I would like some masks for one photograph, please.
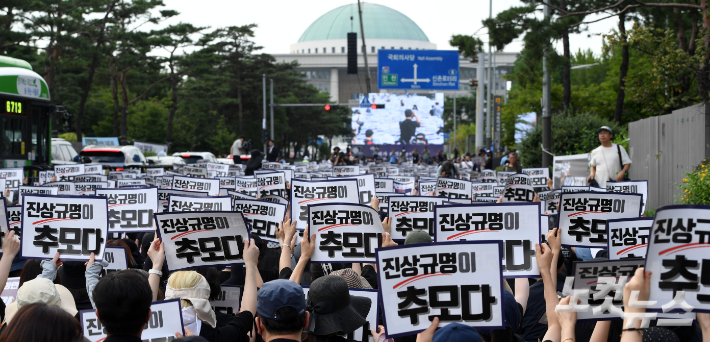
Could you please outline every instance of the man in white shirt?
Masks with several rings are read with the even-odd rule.
[[[630,167],[631,161],[624,147],[610,143],[613,137],[613,133],[611,128],[607,126],[603,126],[597,130],[599,139],[601,146],[595,149],[591,153],[591,163],[590,174],[587,180],[595,179],[598,183],[600,187],[605,188],[607,181],[623,181],[625,175],[627,175]]]
[[[230,149],[230,155],[232,158],[241,156],[243,153],[242,154],[242,149],[243,143],[245,139],[244,136],[240,136],[237,140],[235,140],[231,148]]]
[[[464,160],[460,163],[459,168],[463,170],[469,170],[469,171],[473,169],[473,162],[471,159],[470,154],[466,154],[465,156],[465,160]]]

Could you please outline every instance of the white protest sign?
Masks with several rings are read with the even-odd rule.
[[[370,174],[366,174],[362,175],[343,177],[339,177],[336,179],[356,179],[358,183],[358,186],[360,198],[360,204],[370,204],[372,200],[376,193],[375,182],[374,175]],[[328,177],[329,180],[335,179],[337,177]]]
[[[265,169],[283,169],[285,164],[283,164],[279,162],[271,162],[263,161],[262,164],[262,168]]]
[[[562,192],[565,193],[583,192],[590,191],[590,186],[562,186]]]
[[[386,178],[375,178],[375,189],[377,193],[390,193],[395,192],[394,189],[394,180]]]
[[[7,279],[4,289],[0,295],[6,306],[10,304],[16,300],[17,292],[19,288],[20,277],[11,277]]]
[[[160,176],[164,176],[165,174],[165,170],[162,168],[147,168],[146,170],[146,174],[149,176],[153,177]]]
[[[152,302],[150,308],[151,311],[150,318],[143,331],[140,338],[144,341],[169,341],[173,339],[176,333],[184,334],[181,306],[179,298],[169,300]],[[96,310],[80,310],[81,321],[84,337],[93,342],[97,342],[104,341],[107,336],[104,328],[96,314]]]
[[[420,180],[418,184],[419,186],[418,191],[420,196],[435,196],[436,190],[436,181],[428,181],[424,182]]]
[[[539,209],[539,203],[502,203],[498,204],[458,205],[435,207],[436,221],[435,241],[444,242],[464,240],[469,241],[494,240],[503,241],[503,274],[506,278],[538,276],[539,272],[535,258],[535,245],[540,243],[541,228]]]
[[[388,208],[388,215],[392,220],[391,238],[395,240],[401,240],[405,239],[408,233],[415,229],[423,230],[429,233],[433,241],[435,228],[434,219],[434,206],[441,205],[449,198],[441,197],[417,196],[399,196],[389,199]]]
[[[606,192],[623,193],[636,193],[642,195],[643,201],[642,212],[646,211],[645,210],[648,196],[648,180],[640,180],[636,181],[623,181],[619,182],[615,181],[607,181],[606,186]]]
[[[93,251],[98,262],[102,258],[108,233],[108,209],[107,198],[91,196],[63,196],[25,195],[22,210],[22,231],[20,257],[24,259],[38,259],[42,260],[51,259],[56,252],[60,252],[60,260],[77,261],[88,261]]]
[[[29,194],[52,195],[58,195],[58,187],[31,186],[25,185],[19,185],[18,198],[17,204],[21,204],[22,202],[23,195]]]
[[[242,193],[247,194],[253,197],[255,197],[257,193],[257,179],[253,176],[245,176],[243,177],[236,177],[235,182],[235,191]]]
[[[230,196],[197,196],[178,194],[169,194],[169,212],[200,211],[232,211],[232,201]]]
[[[606,221],[612,219],[635,218],[639,217],[641,213],[642,196],[638,194],[629,194],[586,192],[565,193],[561,194],[558,223],[561,233],[561,244],[570,247],[586,247],[607,248],[607,232]]]
[[[289,197],[290,201],[290,216],[292,220],[297,220],[297,229],[304,230],[308,222],[308,206],[313,204],[320,203],[336,202],[360,204],[357,180],[350,179],[307,181],[294,179]]]
[[[88,175],[92,174],[97,175],[103,175],[103,166],[99,164],[90,164],[88,165],[84,165],[84,174]]]
[[[499,198],[503,195],[505,188],[505,186],[494,186],[493,188],[493,192],[492,197]]]
[[[264,201],[288,205],[289,203],[288,199],[285,198],[280,196],[270,195],[269,196],[265,196],[258,199],[260,201]]]
[[[158,191],[157,187],[136,188],[116,189],[100,188],[95,191],[97,196],[106,196],[108,200],[109,232],[151,232],[155,230],[153,219],[153,214],[158,212]]]
[[[220,182],[218,179],[209,179],[197,178],[182,176],[173,176],[173,182],[172,189],[177,190],[190,191],[194,191],[207,192],[209,196],[216,196],[219,194]]]
[[[388,205],[389,199],[390,197],[394,197],[405,196],[402,194],[400,194],[392,192],[390,193],[376,193],[376,197],[378,198],[379,204],[379,212],[384,215],[388,217]]]
[[[8,226],[4,228],[2,221],[2,216],[0,213],[0,226],[2,226],[2,231],[0,235],[4,238],[5,233],[11,230],[15,231],[16,236],[20,237],[21,231],[22,209],[22,205],[18,205],[14,206],[7,206],[6,208],[7,222]],[[4,206],[0,206],[0,211],[6,207]],[[0,248],[0,254],[2,251]],[[4,229],[7,228],[7,230]]]
[[[415,334],[428,328],[431,323],[429,317],[440,317],[439,328],[452,323],[459,323],[476,327],[499,329],[504,327],[502,285],[501,242],[455,241],[457,242],[436,243],[378,248],[376,254],[380,296],[382,303],[383,319],[388,338]],[[418,263],[411,262],[418,259]]]
[[[312,175],[310,173],[306,172],[295,172],[294,174],[294,178],[296,179],[311,180]]]
[[[9,213],[9,209],[15,206],[7,206],[7,202],[4,199],[0,198],[0,249],[0,253],[2,253],[2,244],[1,244],[4,240],[5,236],[9,231],[10,227]],[[16,233],[20,233],[19,228]],[[17,234],[18,238],[21,236]]]
[[[487,197],[494,196],[494,188],[496,187],[495,183],[487,183],[478,182],[474,183],[471,183],[472,195],[474,197]]]
[[[436,195],[440,197],[459,198],[472,198],[472,184],[474,184],[469,181],[450,178],[438,178],[437,183]]]
[[[445,204],[449,203],[452,204],[473,204],[472,200],[471,199],[463,198],[447,198],[444,203]],[[492,197],[482,197],[484,198],[488,198],[490,199]]]
[[[39,171],[38,173],[39,185],[42,185],[48,181],[47,176],[47,171]]]
[[[5,189],[17,189],[23,183],[24,173],[23,168],[11,168],[7,169],[0,169],[0,179],[5,179],[4,187],[0,187],[4,194]],[[48,183],[54,176],[54,171],[48,171]],[[50,172],[52,173],[50,177]]]
[[[241,213],[231,212],[178,212],[174,213],[161,213],[155,214],[159,238],[165,243],[166,265],[170,271],[199,267],[236,264],[243,264],[243,254],[244,240],[249,238],[249,231]]]
[[[164,176],[160,177],[155,177],[157,187],[158,185],[160,189],[172,189],[172,186],[173,176]]]
[[[216,176],[217,177],[227,177],[228,175],[229,169],[229,165],[225,164],[215,163],[207,163],[206,167],[208,172],[213,172]]]
[[[502,196],[503,198],[503,203],[514,202],[532,202],[535,197],[535,192],[528,176],[524,174],[515,174],[507,179],[505,188]]]
[[[414,189],[414,187],[415,183],[413,181],[408,183],[402,183],[395,181],[393,182],[395,193],[401,194],[410,195]]]
[[[498,197],[490,196],[476,196],[473,201],[473,204],[480,203],[498,203],[496,202],[500,199]]]
[[[284,219],[287,208],[287,205],[278,203],[264,201],[240,199],[233,199],[233,210],[236,212],[241,212],[251,229],[250,234],[258,236],[265,241],[278,242],[275,235],[276,231],[280,224]]]
[[[547,181],[549,177],[549,168],[545,167],[540,168],[523,168],[521,173],[528,175],[530,179],[530,185],[536,188],[543,188],[547,189],[548,187]]]
[[[127,252],[126,248],[122,247],[106,246],[104,254],[104,261],[108,262],[108,266],[103,268],[107,275],[109,273],[128,269]]]
[[[57,181],[74,181],[74,176],[83,175],[85,172],[84,164],[68,164],[66,165],[55,165],[54,170]]]
[[[57,195],[76,195],[76,190],[74,182],[64,181],[62,182],[54,182],[46,183],[41,186],[46,187],[57,187],[58,189]]]
[[[232,198],[232,203],[234,200],[243,199],[252,200],[257,199],[253,196],[251,196],[240,192],[232,191],[228,191],[228,195]]]
[[[208,173],[206,167],[190,166],[184,166],[181,171],[182,171],[183,175],[198,178],[206,178]]]
[[[496,177],[497,175],[497,180],[500,186],[505,187],[503,186],[507,185],[507,179],[508,177],[513,175],[517,173],[513,171],[498,171]]]
[[[286,197],[287,192],[286,185],[285,174],[280,172],[271,172],[267,173],[260,173],[255,175],[257,186],[257,192],[259,197],[271,195],[275,195],[279,196]]]
[[[220,181],[220,189],[229,189],[233,190],[236,189],[236,178],[234,177],[217,177]]]
[[[105,188],[109,188],[109,185],[107,181],[103,182],[76,182],[74,183],[76,195],[91,196],[95,194],[95,189]]]
[[[104,182],[108,181],[108,176],[104,175],[95,174],[85,175],[87,174],[83,175],[74,176],[74,181],[75,183],[80,182]]]
[[[232,285],[228,285],[222,284],[220,294],[213,300],[209,302],[215,312],[220,312],[231,315],[235,315],[239,313],[241,301],[240,302],[242,289],[240,286]]]
[[[367,262],[371,263],[375,261],[375,249],[381,245],[382,235],[385,232],[377,211],[372,207],[359,204],[337,203],[324,203],[322,204],[312,204],[308,206],[308,214],[309,234],[315,234],[315,242],[316,248],[311,258],[312,262],[338,263],[361,262]]]
[[[146,184],[146,180],[144,179],[118,179],[120,180],[116,180],[116,187],[121,188],[119,187],[132,186],[145,186]]]
[[[560,202],[561,190],[551,190],[547,191],[542,191],[537,194],[542,204],[541,209],[542,213],[547,212],[553,215],[557,213],[557,209]]]
[[[612,220],[607,220],[608,234],[608,256],[609,260],[615,260],[627,258],[644,258],[646,254],[650,232],[654,219],[653,217],[647,218],[643,217],[641,218],[635,218]]]
[[[170,195],[198,196],[206,197],[208,194],[207,192],[187,191],[167,189],[158,189],[158,212],[169,212],[169,207]]]
[[[360,175],[360,173],[359,166],[355,165],[351,165],[353,166],[334,166],[333,169],[333,176],[336,177],[343,177],[356,176]]]
[[[496,175],[496,171],[494,170],[488,169],[484,169],[482,170],[481,171],[481,177],[494,177],[494,179]]]

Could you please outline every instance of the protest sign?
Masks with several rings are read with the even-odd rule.
[[[589,191],[596,192],[607,192],[606,189],[607,188],[603,188],[590,186],[589,189]]]
[[[568,193],[583,192],[590,191],[590,186],[564,186],[561,188],[563,193]]]
[[[378,198],[379,206],[379,211],[381,215],[388,216],[388,207],[389,199],[390,197],[394,197],[405,196],[402,194],[400,194],[392,192],[390,193],[377,193],[376,196]]]
[[[7,206],[7,202],[4,199],[0,199],[0,253],[2,253],[2,243],[4,240],[6,234],[8,233],[10,228],[9,223],[9,214],[8,210],[13,206]],[[16,234],[21,232],[18,230],[16,230]],[[21,236],[17,234],[18,238]]]
[[[116,187],[121,188],[119,187],[130,186],[145,186],[146,184],[146,180],[144,179],[118,179],[120,180],[116,180]]]
[[[95,189],[106,188],[110,187],[106,180],[105,182],[76,182],[74,183],[76,195],[91,196],[95,195]]]
[[[160,189],[172,189],[173,176],[163,176],[161,177],[155,177],[157,187],[158,185]]]
[[[446,198],[446,199],[443,204],[471,204],[473,203],[471,199],[461,198]],[[491,197],[487,197],[485,198],[489,198]]]
[[[637,180],[633,181],[629,180],[630,181],[607,181],[606,186],[606,192],[623,193],[634,193],[641,194],[643,201],[642,212],[644,212],[646,207],[647,200],[648,194],[648,180]]]
[[[415,334],[429,327],[434,316],[440,318],[439,328],[452,323],[458,323],[481,328],[499,329],[504,326],[503,309],[501,251],[501,242],[457,241],[453,242],[407,245],[376,249],[376,254],[381,307],[385,329],[389,338]]]
[[[382,235],[385,231],[377,211],[372,207],[360,204],[340,203],[322,203],[308,205],[308,216],[309,234],[315,234],[315,242],[316,248],[311,258],[311,262],[341,263],[360,262],[371,263],[375,261],[375,249],[382,244]]]
[[[258,199],[260,201],[265,201],[269,202],[278,203],[286,205],[290,204],[289,203],[288,199],[285,198],[280,196],[271,195],[269,196],[265,196]]]
[[[161,177],[165,175],[165,170],[162,168],[148,168],[147,167],[146,172],[147,175],[152,177],[161,176]]]
[[[376,192],[374,175],[370,174],[364,174],[364,175],[341,177],[337,179],[356,179],[358,183],[358,186],[360,198],[360,204],[370,204]],[[328,177],[329,180],[335,179],[337,177]]]
[[[242,288],[240,286],[221,284],[221,290],[218,295],[214,300],[210,301],[210,304],[215,312],[220,312],[225,314],[234,315],[238,314],[240,310]]]
[[[235,190],[236,188],[236,178],[234,177],[218,177],[218,178],[220,182],[220,189],[226,189]]]
[[[41,186],[46,187],[54,187],[58,188],[57,194],[60,195],[75,195],[76,193],[75,183],[67,181],[62,181],[64,182],[54,182],[46,183]]]
[[[187,166],[182,167],[182,174],[186,176],[189,176],[197,178],[206,178],[208,174],[207,173],[207,168],[205,167],[191,166],[185,165]]]
[[[153,214],[158,212],[158,191],[157,187],[144,187],[142,188],[112,189],[102,188],[95,190],[97,196],[106,196],[108,200],[109,232],[152,232],[154,229]]]
[[[496,187],[495,183],[485,183],[477,182],[475,183],[471,183],[471,187],[472,191],[471,192],[473,197],[484,197],[493,196],[493,192],[495,187]]]
[[[149,320],[141,334],[140,339],[143,341],[170,341],[174,339],[176,332],[185,335],[182,318],[181,303],[179,298],[169,300],[152,302],[150,308],[151,313]],[[94,309],[80,311],[81,322],[83,330],[84,337],[93,342],[105,341],[107,335],[104,327],[101,323]]]
[[[550,190],[548,191],[543,191],[538,193],[538,196],[542,204],[541,209],[542,213],[548,212],[552,215],[557,214],[560,201],[561,194],[561,190]]]
[[[435,196],[436,190],[436,186],[437,182],[435,181],[428,181],[424,182],[420,180],[418,184],[419,188],[418,189],[419,195],[424,196]]]
[[[535,197],[535,192],[528,176],[524,174],[516,174],[509,177],[502,196],[503,198],[503,203],[514,202],[532,202]]]
[[[496,176],[499,186],[504,187],[507,185],[507,178],[513,175],[517,173],[513,171],[498,171]]]
[[[104,175],[100,175],[96,174],[88,175],[84,174],[86,175],[80,175],[74,176],[74,181],[75,183],[82,182],[104,182],[108,181],[108,176]]]
[[[20,281],[20,277],[11,277],[7,279],[4,289],[0,295],[6,306],[10,304],[16,300],[17,292],[19,288]]]
[[[208,172],[212,172],[216,177],[228,177],[229,165],[225,164],[215,163],[207,163],[206,167]]]
[[[359,176],[360,174],[359,166],[355,165],[348,166],[344,166],[340,165],[342,166],[334,166],[333,169],[333,176],[336,177],[342,177]]]
[[[276,172],[271,172],[269,173],[260,173],[255,175],[257,183],[257,192],[259,197],[270,195],[275,195],[285,197],[287,196],[286,182],[284,173]]]
[[[528,175],[530,180],[530,185],[536,188],[541,188],[548,189],[548,185],[547,181],[549,177],[549,168],[545,167],[540,168],[523,168],[521,173]]]
[[[500,199],[498,197],[490,196],[476,196],[473,200],[473,202],[474,204],[479,203],[498,203],[496,202]],[[467,204],[472,204],[470,203],[469,203]]]
[[[169,194],[169,212],[194,211],[232,211],[232,201],[230,196],[197,196],[177,194]]]
[[[435,228],[434,219],[434,207],[437,205],[442,205],[444,201],[449,199],[444,197],[416,196],[397,196],[388,200],[388,215],[392,220],[391,238],[395,240],[404,240],[408,234],[415,229],[423,230],[429,233],[433,241]]]
[[[253,176],[245,176],[241,177],[235,177],[235,191],[242,193],[247,194],[253,197],[257,196],[257,179]]]
[[[106,246],[104,254],[104,261],[108,262],[108,266],[103,268],[103,275],[114,272],[128,269],[128,257],[126,248],[122,247]]]
[[[103,175],[103,166],[99,164],[90,164],[88,165],[84,165],[84,174],[89,175]]]
[[[2,227],[2,232],[0,232],[0,236],[4,238],[5,233],[11,230],[15,231],[16,236],[20,237],[21,231],[22,209],[22,205],[18,205],[14,206],[6,206],[7,230],[5,230],[6,227]],[[0,213],[0,226],[2,226],[2,216]],[[5,208],[4,204],[0,209],[1,210]],[[2,251],[0,248],[0,254]]]
[[[298,172],[294,172],[294,178],[296,179],[311,180],[312,175],[310,173],[306,172],[300,172],[296,171]]]
[[[440,197],[459,198],[472,198],[472,183],[470,181],[454,179],[455,178],[438,178],[437,182],[436,195]]]
[[[539,276],[539,271],[535,258],[535,245],[540,243],[541,228],[539,209],[539,203],[502,203],[498,204],[460,205],[441,206],[435,208],[435,241],[442,242],[465,240],[467,241],[498,240],[503,242],[503,275],[507,278]]]
[[[275,235],[276,231],[280,224],[284,219],[287,208],[287,205],[268,201],[264,201],[240,199],[235,199],[233,202],[233,211],[242,213],[246,222],[250,225],[252,236],[259,236],[262,240],[274,242],[279,242]]]
[[[93,251],[96,261],[101,261],[108,232],[108,204],[106,197],[86,196],[61,196],[31,195],[24,195],[22,209],[23,213],[22,220],[20,257],[26,259],[38,259],[42,260],[51,259],[56,252],[60,252],[60,260],[83,261],[88,261]]]
[[[505,186],[494,186],[493,189],[492,197],[499,198],[503,195],[505,190]]]
[[[574,155],[558,156],[553,156],[553,188],[559,188],[562,186],[583,186],[588,184],[587,180],[589,173],[589,153],[588,153]]]
[[[30,194],[53,195],[58,195],[58,187],[31,186],[25,185],[20,185],[18,193],[18,199],[17,203],[22,203],[23,195]]]
[[[158,189],[158,212],[169,212],[169,207],[170,195],[196,196],[206,197],[208,194],[207,192],[187,191],[167,189]]]
[[[173,176],[173,182],[172,189],[176,190],[191,191],[196,191],[207,192],[209,196],[217,196],[219,193],[219,179],[207,179],[197,178],[182,176]]]
[[[652,227],[654,218],[648,218],[642,217],[640,218],[634,218],[611,220],[607,220],[608,234],[608,256],[609,260],[615,260],[627,258],[645,258],[650,232],[650,228]]]
[[[74,181],[74,177],[78,175],[83,175],[85,172],[84,164],[69,164],[65,165],[55,165],[54,170],[57,181]]]
[[[482,170],[481,171],[481,177],[496,177],[496,171],[494,170],[488,169],[484,169]]]
[[[603,193],[591,192],[586,192],[566,193],[561,194],[558,223],[561,233],[561,244],[570,247],[586,247],[607,248],[607,232],[606,221],[612,219],[636,218],[640,216],[642,198],[640,194]]]
[[[375,188],[376,192],[389,193],[395,192],[394,189],[394,183],[393,185],[394,180],[385,178],[375,178]]]
[[[308,206],[317,203],[323,203],[323,201],[348,203],[356,204],[360,202],[357,180],[350,179],[307,181],[294,179],[291,189],[290,196],[290,216],[292,220],[297,220],[297,229],[304,230],[308,222]]]
[[[47,176],[47,171],[39,171],[38,174],[38,179],[39,185],[42,185],[48,181]],[[2,185],[4,186],[4,182]]]
[[[5,179],[4,186],[0,186],[0,190],[4,193],[5,189],[17,189],[23,183],[24,173],[23,168],[10,168],[8,169],[0,169],[0,179]],[[48,183],[54,175],[53,170],[51,177],[48,171],[47,179]]]
[[[368,312],[365,325],[351,332],[347,335],[348,341],[365,341],[362,334],[369,335],[367,341],[372,342],[378,342],[373,340],[370,330],[374,330],[377,326],[378,304],[378,291],[373,289],[361,289],[349,288],[349,296],[365,297],[370,299],[370,309]],[[308,298],[309,286],[303,286],[304,295]]]
[[[414,182],[406,183],[402,183],[395,181],[394,180],[393,184],[395,192],[400,194],[411,195],[412,192],[414,188],[415,183]]]
[[[236,264],[244,264],[243,257],[244,240],[249,238],[249,231],[241,213],[231,212],[218,212],[191,212],[159,213],[155,214],[158,235],[165,244],[166,266],[170,271],[199,267]]]
[[[264,161],[263,163],[262,161],[262,168],[265,169],[283,169],[285,164],[283,164],[279,162],[268,162]]]
[[[242,199],[253,200],[257,198],[241,192],[233,191],[228,191],[228,195],[232,198],[232,201],[240,199]]]

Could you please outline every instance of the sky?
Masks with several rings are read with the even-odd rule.
[[[257,24],[255,42],[263,48],[263,52],[273,54],[289,52],[290,45],[297,42],[299,38],[311,23],[327,12],[340,6],[352,3],[357,0],[306,0],[302,1],[280,0],[247,1],[241,0],[164,0],[165,8],[179,11],[180,15],[165,22],[161,26],[182,21],[199,26],[209,26],[213,28],[236,25]],[[388,6],[401,12],[417,23],[431,41],[436,44],[439,50],[455,49],[447,43],[454,34],[473,34],[478,31],[478,37],[487,42],[487,30],[482,27],[481,21],[489,17],[489,0],[438,0],[434,1],[416,0],[373,0],[368,2]],[[579,49],[592,49],[596,54],[600,54],[602,49],[602,38],[597,34],[608,33],[617,26],[617,20],[611,18],[589,26],[587,31],[570,37],[570,48],[573,53]],[[498,13],[510,7],[521,5],[519,0],[493,0],[493,17]],[[520,39],[505,47],[504,52],[518,52],[523,48],[522,40]],[[562,51],[561,42],[557,42],[556,49]]]

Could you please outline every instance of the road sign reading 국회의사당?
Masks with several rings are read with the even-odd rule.
[[[378,89],[420,89],[453,90],[459,89],[459,55],[457,51],[426,50],[378,50]]]

